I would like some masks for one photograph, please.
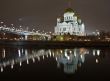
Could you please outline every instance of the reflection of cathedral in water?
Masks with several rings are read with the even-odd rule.
[[[13,48],[13,50],[12,50],[8,48],[1,48],[0,53],[1,53],[0,60],[0,64],[1,72],[3,72],[5,67],[8,66],[10,66],[12,70],[16,64],[19,64],[20,68],[22,66],[24,62],[28,64],[30,64],[30,59],[34,64],[37,61],[45,61],[47,59],[55,59],[57,60],[52,62],[57,62],[57,67],[60,68],[61,68],[63,64],[63,69],[65,73],[70,74],[75,73],[76,69],[77,71],[78,65],[80,68],[83,62],[84,64],[85,58],[85,54],[88,54],[86,58],[88,58],[89,55],[91,59],[92,57],[94,61],[95,59],[95,63],[99,64],[105,57],[105,50],[103,49],[99,50],[101,49],[88,49],[82,48],[66,49],[33,49],[29,48],[31,49],[21,48]]]
[[[82,65],[83,62],[84,64],[85,58],[85,54],[87,54],[87,50],[83,48],[79,49],[71,49],[73,50],[69,49],[62,50],[60,51],[64,54],[60,54],[62,55],[57,56],[57,67],[60,67],[61,64],[65,65],[64,66],[64,72],[70,74],[71,73],[75,73],[75,72],[77,69],[77,67]]]

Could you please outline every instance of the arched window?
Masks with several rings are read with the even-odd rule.
[[[63,19],[66,20],[66,17]]]
[[[70,16],[67,18],[70,19]]]
[[[68,20],[68,17],[66,17],[66,20]]]

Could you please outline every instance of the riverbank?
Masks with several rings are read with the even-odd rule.
[[[0,45],[11,46],[30,46],[45,47],[94,47],[92,46],[97,47],[110,47],[110,42],[108,41],[34,41],[20,40],[21,41],[17,40],[19,41],[13,40],[0,40]]]

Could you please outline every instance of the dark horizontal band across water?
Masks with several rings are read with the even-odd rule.
[[[104,41],[33,41],[21,40],[23,41],[19,40],[21,41],[9,40],[0,40],[0,45],[2,45],[9,46],[7,45],[16,46],[30,46],[45,47],[86,47],[99,46],[97,47],[105,46],[110,47],[110,42]]]

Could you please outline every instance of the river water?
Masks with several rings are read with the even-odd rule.
[[[92,47],[90,48],[81,47],[79,48],[75,47],[71,48],[57,48],[57,47],[53,49],[49,48],[43,48],[43,49],[35,47],[15,47],[7,46],[9,47],[1,46],[0,49],[0,80],[33,80],[37,81],[46,80],[52,80],[50,81],[56,80],[54,81],[60,80],[69,81],[74,80],[72,81],[89,80],[102,80],[104,81],[109,79],[110,81],[110,48],[105,47],[101,48]]]

